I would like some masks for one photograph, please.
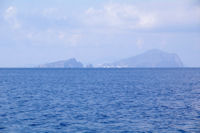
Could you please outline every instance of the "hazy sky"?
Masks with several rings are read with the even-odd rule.
[[[72,57],[76,58],[84,63],[104,63],[139,54],[147,50],[154,49],[160,49],[167,52],[177,53],[181,58],[185,66],[189,66],[200,67],[200,0],[114,0],[30,0],[0,0],[0,67],[16,67],[36,65],[58,60],[68,59]]]

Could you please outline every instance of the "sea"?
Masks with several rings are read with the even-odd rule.
[[[125,68],[121,68],[105,69],[101,68],[81,69],[44,69],[2,68],[0,71],[0,133],[200,133],[200,68]]]

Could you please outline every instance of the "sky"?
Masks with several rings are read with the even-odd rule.
[[[152,49],[159,49],[171,53],[177,53],[186,67],[200,67],[200,0],[114,0],[34,0],[30,1],[24,0],[0,0],[0,67],[27,67],[71,58],[75,58],[85,64],[102,64],[137,55]]]

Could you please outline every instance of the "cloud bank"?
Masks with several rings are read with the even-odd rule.
[[[88,0],[83,2],[79,0],[75,1],[69,1],[63,0],[55,1],[47,0],[36,2],[23,0],[19,1],[13,0],[4,0],[0,2],[0,36],[1,42],[0,47],[2,50],[0,56],[5,57],[7,52],[4,53],[5,49],[13,49],[13,51],[20,48],[24,51],[30,51],[23,54],[32,53],[31,50],[35,49],[37,53],[43,54],[42,48],[47,48],[44,59],[54,57],[49,55],[48,50],[51,49],[58,55],[64,57],[66,52],[69,57],[73,56],[79,58],[88,62],[98,60],[104,60],[112,61],[115,59],[122,58],[138,54],[146,50],[157,48],[166,51],[175,52],[181,55],[187,62],[191,63],[192,57],[200,57],[199,51],[195,51],[200,48],[200,41],[199,37],[200,31],[200,4],[199,0],[166,0],[168,1],[152,0],[147,1],[145,0],[114,0],[116,1],[108,0],[96,1]],[[185,55],[185,50],[189,50],[188,55]],[[17,58],[17,52],[12,56]]]
[[[194,1],[190,1],[186,0],[182,1],[179,0],[175,1],[154,1],[150,3],[144,1],[140,3],[129,4],[117,3],[110,3],[106,4],[102,7],[98,8],[94,8],[92,7],[87,9],[85,13],[86,15],[85,21],[87,25],[101,27],[107,27],[105,28],[112,27],[122,29],[139,30],[137,29],[143,30],[156,29],[160,28],[165,29],[178,27],[177,28],[178,31],[178,28],[188,30],[188,27],[198,27],[199,29],[200,21],[200,8],[199,4]]]
[[[106,2],[100,6],[96,7],[90,6],[86,8],[72,16],[68,10],[63,8],[60,8],[55,5],[51,5],[50,7],[41,7],[37,9],[35,8],[28,10],[27,9],[25,14],[23,10],[19,11],[18,10],[19,7],[12,5],[7,7],[3,13],[4,21],[8,23],[14,30],[19,30],[15,33],[20,32],[20,35],[25,35],[20,38],[24,38],[36,43],[43,43],[49,44],[57,42],[69,45],[74,45],[80,43],[82,37],[89,32],[97,33],[100,32],[105,32],[105,33],[113,31],[113,34],[117,32],[119,33],[125,30],[128,31],[147,32],[145,31],[156,32],[160,31],[165,32],[173,31],[171,32],[193,31],[191,30],[199,32],[200,22],[200,5],[198,1],[192,0],[162,1],[154,0],[149,2],[145,1],[137,2],[135,1],[128,3],[117,1],[119,2]],[[50,37],[51,41],[48,41]]]

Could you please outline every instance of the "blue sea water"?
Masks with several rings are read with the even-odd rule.
[[[164,133],[162,132],[182,133],[189,132],[200,133],[200,69],[195,69],[186,69],[0,69],[0,132],[5,133],[26,133],[35,132],[39,133],[47,132],[51,133],[56,132],[60,133],[69,132],[69,133],[78,132],[93,133],[97,132],[132,133],[153,132]]]

